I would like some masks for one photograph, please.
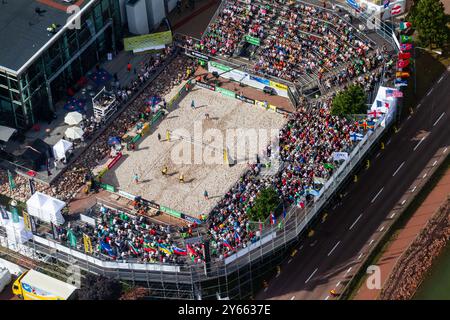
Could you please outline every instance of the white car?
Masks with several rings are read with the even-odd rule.
[[[12,277],[11,279],[11,275],[8,269],[4,268],[0,268],[0,293],[10,284]]]

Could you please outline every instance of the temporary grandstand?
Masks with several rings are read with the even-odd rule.
[[[76,265],[86,271],[149,287],[152,298],[183,299],[249,298],[254,295],[267,273],[282,260],[324,208],[333,203],[340,189],[388,127],[387,114],[370,118],[363,115],[359,122],[330,115],[329,108],[332,94],[348,83],[362,81],[367,92],[376,92],[387,77],[386,52],[382,47],[390,42],[385,32],[365,34],[355,24],[363,23],[355,17],[352,24],[345,16],[346,12],[338,12],[300,1],[259,0],[250,5],[243,0],[224,0],[201,39],[182,38],[178,42],[185,54],[197,59],[210,73],[207,81],[197,76],[189,82],[189,90],[179,90],[178,108],[173,107],[139,144],[137,150],[118,160],[115,169],[103,173],[101,182],[124,189],[122,194],[113,188],[113,196],[124,196],[137,203],[136,196],[150,199],[152,207],[184,220],[187,226],[175,227],[138,212],[115,207],[101,200],[76,220],[58,229],[41,228],[42,232],[35,233],[32,241],[11,246],[0,228],[0,243],[24,255],[53,257],[64,264]],[[221,177],[209,190],[204,186],[211,168],[201,168],[189,177],[184,166],[176,166],[166,161],[174,146],[202,144],[185,133],[175,132],[176,127],[185,127],[189,133],[194,120],[200,120],[222,131],[236,124],[246,127],[281,127],[279,150],[258,150],[273,154],[267,167],[257,161],[231,168],[228,161],[211,169]],[[222,87],[217,75],[261,91],[267,86],[290,99],[298,109],[284,119],[277,107]],[[282,198],[275,217],[262,221],[251,221],[247,214],[260,190],[272,186]],[[181,169],[188,179],[202,177],[191,186],[178,182]],[[209,149],[228,154],[231,145],[219,146],[209,141]],[[176,174],[171,178],[160,175],[167,164]],[[140,183],[133,183],[133,171],[139,175]],[[192,212],[203,213],[201,217],[191,217]],[[209,197],[220,195],[206,206]],[[174,191],[168,191],[175,184]]]

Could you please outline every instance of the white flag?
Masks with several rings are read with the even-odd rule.
[[[333,155],[333,160],[336,161],[340,160],[344,160],[348,159],[348,153],[346,152],[333,152],[332,157]]]
[[[326,183],[326,179],[314,176],[313,180],[315,184],[324,184]]]

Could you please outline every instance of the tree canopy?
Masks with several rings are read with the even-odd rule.
[[[367,109],[366,100],[367,102],[367,97],[362,87],[358,85],[350,85],[348,88],[338,93],[334,98],[332,103],[331,114],[336,115],[342,116],[352,114],[361,114],[366,113]]]
[[[431,47],[435,45],[439,47],[443,46],[446,42],[448,38],[449,30],[447,26],[447,18],[445,14],[445,9],[443,3],[439,0],[417,0],[411,10],[409,18],[413,25],[413,28],[417,30],[419,35],[419,39],[422,45]]]
[[[122,287],[120,283],[116,280],[107,278],[103,276],[97,276],[92,274],[88,274],[85,279],[84,284],[79,291],[78,296],[79,300],[118,300],[122,293]]]
[[[274,188],[266,188],[261,191],[258,195],[253,206],[249,212],[249,218],[254,221],[264,221],[268,217],[270,213],[275,211],[278,206],[280,202],[280,199],[278,194]]]

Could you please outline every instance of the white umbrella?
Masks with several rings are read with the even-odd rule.
[[[66,124],[71,125],[76,125],[80,123],[82,121],[83,117],[79,112],[70,112],[65,116],[64,120]]]
[[[65,135],[67,138],[72,140],[81,139],[83,135],[83,131],[81,128],[77,127],[70,127],[65,131]]]

